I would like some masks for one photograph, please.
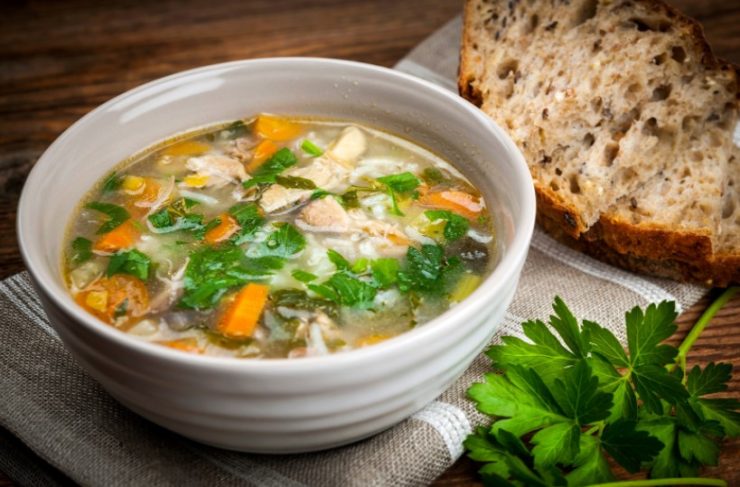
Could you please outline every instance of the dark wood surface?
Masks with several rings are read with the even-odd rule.
[[[265,0],[61,1],[3,1],[0,10],[0,277],[6,277],[23,269],[16,241],[15,222],[17,199],[26,174],[43,151],[64,129],[91,109],[114,96],[147,81],[196,66],[237,59],[274,56],[318,56],[352,59],[391,67],[413,47],[461,10],[461,2],[438,0],[331,0],[311,1]],[[740,63],[740,0],[676,0],[671,2],[703,23],[709,42],[721,57]],[[722,360],[740,364],[740,297],[736,297],[718,316],[693,349],[691,356],[694,363]],[[725,443],[719,466],[704,473],[721,477],[733,485],[740,485],[740,441]],[[476,465],[463,458],[435,482],[439,486],[476,485]],[[706,298],[680,317],[682,335],[710,302]],[[736,371],[729,393],[736,398],[740,392],[740,371]],[[0,472],[0,487],[14,484]]]

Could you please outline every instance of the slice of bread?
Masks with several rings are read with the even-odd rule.
[[[729,163],[733,149],[732,131],[736,123],[739,95],[737,69],[714,58],[697,23],[657,0],[574,0],[570,1],[532,0],[523,1],[467,0],[459,81],[460,94],[477,104],[510,133],[528,161],[538,195],[538,219],[548,231],[590,253],[628,268],[719,285],[740,281],[740,266],[717,272],[718,255],[736,256],[737,240],[726,244],[729,231],[721,213],[736,196],[723,196],[723,188],[732,188],[730,174],[739,170]]]

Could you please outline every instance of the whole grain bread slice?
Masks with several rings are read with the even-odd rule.
[[[714,58],[697,23],[656,0],[575,0],[570,2],[542,0],[519,1],[469,0],[466,4],[459,84],[461,94],[475,103],[511,133],[528,161],[537,192],[539,221],[551,232],[588,252],[625,267],[686,279],[712,280],[719,241],[724,188],[729,177],[728,163],[733,146],[731,133],[737,118],[738,89],[736,68]],[[725,272],[727,282],[738,281],[738,266]]]

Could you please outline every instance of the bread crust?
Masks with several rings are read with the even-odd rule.
[[[603,213],[598,222],[589,229],[576,208],[554,191],[535,180],[538,221],[545,230],[558,240],[574,248],[604,261],[632,271],[712,286],[725,286],[740,282],[740,253],[713,255],[712,236],[709,232],[691,231],[669,228],[664,225],[647,223],[635,224]],[[625,0],[615,8],[633,8],[635,4],[639,4],[656,14],[665,16],[684,31],[702,54],[700,61],[707,69],[729,71],[736,84],[740,78],[740,67],[716,58],[706,40],[701,24],[661,0]],[[474,42],[472,30],[475,0],[466,0],[464,11],[464,26],[458,75],[458,87],[460,95],[481,108],[484,96],[476,86],[475,65],[483,61],[473,48]],[[735,110],[740,104],[740,87],[735,98]]]

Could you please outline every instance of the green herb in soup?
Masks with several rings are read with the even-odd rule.
[[[478,190],[447,162],[402,138],[355,124],[261,115],[193,133],[148,151],[108,175],[85,199],[71,222],[64,265],[69,290],[80,305],[101,320],[140,338],[186,352],[247,358],[268,358],[318,356],[376,344],[431,320],[473,292],[494,263],[495,246],[490,215]]]

